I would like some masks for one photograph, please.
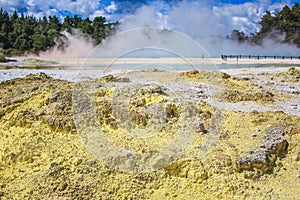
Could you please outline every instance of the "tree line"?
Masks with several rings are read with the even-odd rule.
[[[260,23],[261,27],[260,31],[256,33],[252,33],[249,37],[244,32],[237,30],[233,30],[231,36],[226,37],[239,42],[248,42],[252,44],[262,45],[264,39],[267,38],[275,40],[279,40],[280,42],[287,43],[296,44],[300,49],[300,7],[298,3],[295,3],[291,8],[288,6],[283,7],[283,9],[273,15],[268,10],[262,18]],[[283,38],[278,38],[279,34],[285,37]]]
[[[59,48],[65,48],[64,40],[60,39],[63,37],[62,31],[66,31],[72,34],[73,32],[79,30],[84,37],[94,38],[95,44],[99,44],[104,38],[112,34],[119,22],[110,23],[106,23],[106,18],[101,16],[95,17],[92,21],[88,18],[83,19],[77,15],[71,16],[66,16],[62,23],[56,15],[37,19],[35,16],[25,16],[24,14],[18,15],[16,11],[12,14],[10,14],[1,8],[0,11],[0,52],[8,56],[15,55],[22,55],[25,53],[34,53],[38,54],[38,52],[47,50],[51,48],[57,43]]]
[[[4,54],[8,56],[13,55],[21,55],[25,53],[37,53],[50,49],[56,44],[59,48],[63,49],[66,45],[62,32],[65,31],[72,33],[79,30],[84,37],[91,38],[94,40],[95,44],[99,44],[105,38],[113,33],[119,22],[110,23],[106,23],[106,18],[101,16],[95,17],[92,21],[88,18],[83,19],[77,15],[71,16],[66,16],[61,23],[56,15],[37,19],[33,16],[18,15],[16,10],[12,15],[0,8],[0,53]],[[267,38],[277,40],[279,35],[284,35],[284,39],[279,42],[296,44],[300,49],[300,7],[297,2],[292,8],[286,6],[280,11],[273,15],[268,10],[261,20],[261,29],[257,33],[253,33],[249,36],[243,32],[238,30],[233,30],[230,36],[226,36],[229,39],[240,42],[247,42],[251,44],[262,45],[264,39]]]

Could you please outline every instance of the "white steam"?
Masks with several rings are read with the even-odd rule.
[[[135,13],[125,16],[122,20],[117,33],[118,37],[112,37],[107,39],[100,45],[93,49],[93,43],[89,40],[83,39],[80,34],[75,36],[64,33],[69,39],[69,44],[63,53],[57,47],[41,56],[66,57],[82,57],[86,56],[101,57],[120,57],[127,53],[132,56],[143,57],[170,56],[176,50],[175,54],[182,56],[200,57],[205,56],[218,57],[222,54],[255,55],[274,55],[299,56],[299,49],[291,44],[283,44],[284,36],[277,33],[276,40],[269,38],[264,39],[261,46],[245,43],[240,43],[227,39],[226,36],[231,34],[233,29],[237,29],[243,31],[248,34],[258,31],[260,28],[259,22],[267,9],[273,12],[280,10],[286,4],[282,3],[278,3],[270,4],[270,1],[263,1],[252,3],[247,3],[235,5],[231,4],[225,4],[221,6],[212,6],[205,2],[194,1],[192,2],[182,1],[175,5],[165,4],[160,1],[140,7]],[[201,52],[195,52],[193,46],[189,46],[190,39],[196,41],[202,49]],[[185,35],[186,40],[179,39],[181,33]],[[155,27],[159,29],[147,29],[141,30],[148,27]],[[161,49],[155,52],[148,49]],[[148,50],[141,51],[142,48],[146,48]],[[167,30],[174,30],[173,32]]]
[[[128,16],[123,20],[120,28],[120,32],[135,28],[146,27],[163,27],[171,30],[175,30],[181,32],[194,39],[213,57],[218,57],[222,54],[226,54],[279,55],[288,55],[299,56],[299,49],[291,44],[283,44],[284,35],[278,35],[276,40],[265,38],[261,46],[255,45],[251,45],[247,43],[239,43],[226,39],[226,36],[231,34],[233,29],[238,29],[248,33],[258,31],[260,28],[259,22],[267,9],[268,10],[274,11],[282,8],[285,4],[276,3],[270,5],[269,2],[263,1],[256,3],[247,3],[236,5],[229,4],[219,7],[210,7],[207,3],[198,1],[190,2],[183,1],[177,5],[170,8],[163,14],[157,11],[157,5],[144,6],[137,10],[135,14]],[[183,45],[179,42],[174,41],[179,47]]]
[[[56,46],[53,48],[45,52],[40,53],[39,57],[46,58],[71,58],[86,57],[90,51],[91,52],[94,48],[94,42],[90,39],[85,37],[78,31],[73,31],[73,35],[65,31],[63,32],[62,32],[60,37],[56,39]]]

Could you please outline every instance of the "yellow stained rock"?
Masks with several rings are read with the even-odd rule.
[[[204,134],[196,134],[189,147],[180,158],[169,165],[152,171],[142,172],[130,172],[118,171],[108,162],[89,153],[84,140],[77,132],[73,119],[72,94],[74,84],[63,81],[55,80],[43,74],[29,76],[23,79],[14,79],[0,84],[0,199],[152,199],[298,199],[300,186],[299,160],[300,138],[299,116],[294,116],[279,112],[240,112],[220,110],[222,117],[217,125],[220,129],[214,138],[210,129],[215,123],[215,117],[214,106],[201,101],[196,103],[201,109],[199,116],[203,119],[208,132]],[[128,135],[116,120],[113,111],[110,106],[115,90],[108,87],[104,92],[95,95],[98,121],[105,137],[121,149],[129,149],[140,154],[157,150],[174,139],[177,131],[183,128],[184,121],[181,117],[182,111],[179,105],[171,104],[168,119],[173,122],[165,125],[159,133],[149,138],[143,139]],[[256,151],[264,143],[268,130],[273,127],[281,127],[284,132],[283,136],[288,143],[288,150],[282,157],[278,156],[275,161],[272,170],[257,176],[258,167],[238,172],[237,167],[237,160],[241,157],[248,155],[249,151]],[[158,103],[164,105],[169,101],[170,96],[155,90],[148,90],[145,97],[139,93],[135,95],[139,98],[146,98],[145,102],[138,105],[136,110],[145,109],[149,104]],[[244,80],[235,80],[223,74],[224,84],[235,85],[238,90],[245,87]],[[194,72],[183,76],[193,76],[198,73]],[[110,82],[114,77],[108,77]],[[204,154],[199,156],[199,151]]]

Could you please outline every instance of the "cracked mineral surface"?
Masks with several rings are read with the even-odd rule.
[[[69,72],[48,71],[32,74],[26,72],[22,78],[5,78],[0,85],[0,199],[193,199],[298,199],[300,184],[300,100],[299,69],[293,67],[279,72],[270,70],[253,72],[249,70],[197,71],[180,72],[174,71],[140,71],[120,72],[88,80],[69,81]],[[80,131],[80,125],[96,123],[106,140],[122,151],[124,156],[114,157],[110,155],[104,158],[96,154],[101,151],[100,140],[88,141],[89,137],[84,138]],[[174,146],[162,153],[162,149],[172,142],[180,146],[177,150],[184,150],[177,157],[170,153]],[[1,75],[15,73],[9,69],[0,71]],[[187,135],[176,140],[179,131]],[[140,171],[143,162],[149,169]],[[96,145],[96,149],[89,148],[87,144]],[[141,132],[147,128],[153,132]],[[118,164],[129,169],[124,171]],[[187,148],[181,148],[182,143]],[[133,158],[125,161],[121,159]]]

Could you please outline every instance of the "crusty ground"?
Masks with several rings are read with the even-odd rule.
[[[231,75],[215,72],[196,72],[186,73],[154,71],[122,73],[112,78],[97,80],[90,83],[97,84],[96,111],[100,125],[107,138],[119,147],[140,153],[150,152],[171,140],[184,122],[182,116],[183,109],[182,104],[172,106],[167,120],[171,122],[164,126],[163,130],[147,143],[123,132],[114,121],[114,113],[109,107],[115,98],[114,93],[119,86],[133,83],[140,87],[156,86],[149,89],[137,90],[132,97],[131,108],[134,122],[142,126],[149,119],[140,113],[150,104],[169,105],[173,98],[184,99],[199,107],[199,116],[204,124],[205,131],[197,132],[194,139],[183,155],[166,166],[147,171],[133,171],[116,168],[90,151],[74,123],[73,93],[77,83],[54,79],[44,74],[29,75],[24,78],[14,79],[0,83],[0,199],[186,199],[298,199],[300,184],[300,151],[299,82],[293,82],[298,73],[275,73]],[[276,159],[274,168],[269,172],[261,174],[257,168],[241,171],[237,170],[237,160],[249,151],[257,149],[262,142],[267,130],[273,127],[283,127],[289,150],[283,156]],[[260,98],[253,94],[270,94]],[[157,84],[163,91],[156,89]],[[129,78],[129,83],[124,77]]]

